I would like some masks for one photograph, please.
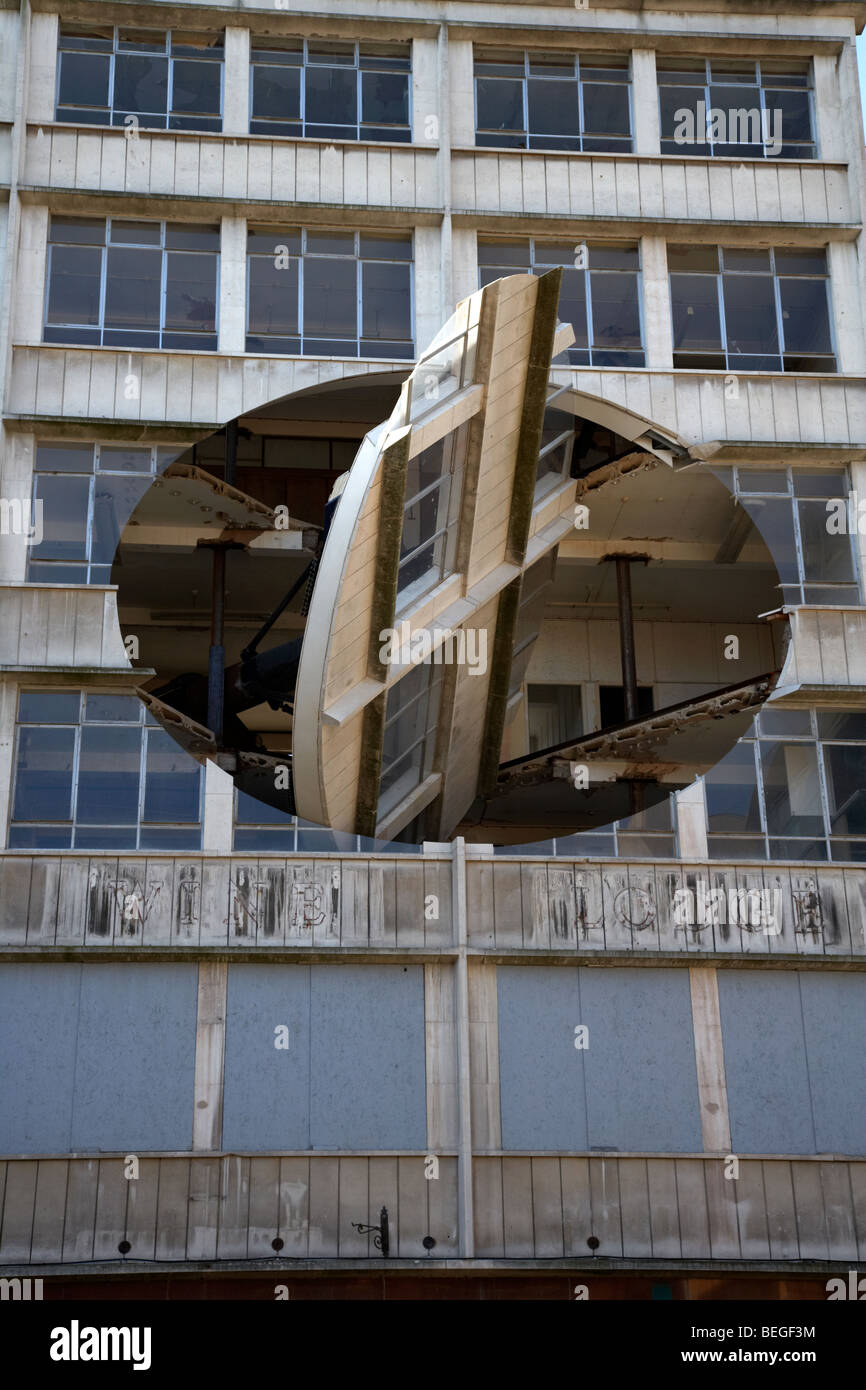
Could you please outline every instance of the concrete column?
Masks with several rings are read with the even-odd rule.
[[[216,854],[230,854],[232,850],[233,824],[234,784],[229,774],[210,760],[205,765],[205,778],[203,824],[203,847],[206,852]]]
[[[474,1216],[472,1170],[472,1115],[471,1052],[469,1018],[469,991],[467,949],[466,845],[463,837],[457,837],[452,844],[452,917],[458,954],[456,966],[457,1063],[458,1067],[458,1248],[460,1258],[472,1258],[474,1254]]]
[[[19,59],[18,44],[19,15],[17,11],[8,10],[0,12],[0,121],[11,123],[15,119],[16,103],[16,72]]]
[[[672,369],[673,352],[670,295],[665,238],[656,236],[643,236],[640,241],[642,274],[646,364],[649,368],[663,371]]]
[[[699,779],[676,794],[677,821],[679,844],[679,858],[683,860],[706,861],[708,857],[707,822],[703,779]]]
[[[857,506],[858,501],[866,503],[866,462],[856,462],[849,465],[849,472],[851,488],[855,495],[855,514],[859,514]],[[860,534],[859,527],[852,540],[857,558],[860,576],[861,588],[861,603],[866,591],[866,534]]]
[[[420,226],[415,229],[414,244],[415,336],[416,354],[422,352],[428,345],[449,314],[443,301],[440,266],[442,226]]]
[[[21,205],[20,210],[18,255],[13,285],[12,322],[13,343],[39,344],[42,340],[49,219],[49,209],[43,206]],[[15,253],[11,243],[8,248],[9,257]]]
[[[442,96],[439,80],[438,40],[434,38],[415,38],[412,43],[412,105],[411,110],[413,143],[428,147],[440,144],[442,127],[446,114],[442,108]]]
[[[0,497],[8,503],[19,505],[22,517],[32,498],[32,478],[35,443],[33,436],[24,434],[11,434],[0,428]],[[5,534],[0,537],[0,583],[21,583],[25,580],[28,555],[28,537],[23,532],[19,534]]]
[[[854,143],[848,137],[843,113],[836,56],[830,55],[816,55],[813,59],[815,138],[817,143],[817,155],[822,160],[834,160],[847,161],[853,151]],[[855,111],[850,109],[847,114],[853,119]]]
[[[634,148],[636,154],[658,154],[660,146],[660,130],[656,68],[656,55],[653,50],[635,49],[632,53],[632,101]]]
[[[227,964],[222,962],[200,961],[198,968],[198,991],[194,1074],[193,1151],[214,1152],[221,1148],[227,984]]]
[[[229,135],[245,135],[249,133],[250,71],[250,33],[249,29],[228,27],[225,34],[223,132]]]
[[[866,343],[864,339],[863,318],[860,293],[858,255],[855,243],[830,241],[827,248],[827,260],[830,279],[831,319],[835,341],[838,370],[843,373],[859,375],[866,373]]]
[[[703,1148],[705,1152],[726,1153],[730,1151],[731,1139],[716,969],[691,967],[689,974]]]
[[[18,686],[15,680],[0,680],[0,834],[3,849],[7,844],[7,828],[9,817],[14,764],[15,721],[17,705]]]
[[[221,223],[221,242],[219,292],[219,332],[218,341],[219,351],[223,353],[242,353],[245,349],[246,323],[246,251],[247,229],[246,219],[242,217],[223,217]]]
[[[44,13],[38,12],[31,15],[29,52],[30,58],[27,103],[27,121],[33,123],[52,122],[55,115],[55,104],[59,18],[57,13]]]
[[[468,297],[479,288],[477,238],[476,229],[459,226],[453,228],[451,241],[453,294],[455,304]]]
[[[449,104],[452,147],[475,147],[474,84],[473,71],[473,46],[471,41],[457,41],[452,38],[449,42]]]

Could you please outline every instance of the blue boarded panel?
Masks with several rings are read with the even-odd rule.
[[[622,1151],[692,1152],[702,1147],[688,975],[684,970],[507,967],[498,969],[500,1080],[503,1148],[536,1151],[612,1148]],[[576,1025],[589,1027],[588,1049],[574,1047]]]
[[[311,1046],[312,1050],[310,1114],[311,1146],[315,1149],[339,1148],[416,1150],[426,1148],[426,1095],[423,967],[379,966],[315,966],[311,967]]]
[[[732,1148],[738,1154],[814,1154],[815,1146],[798,976],[794,971],[718,971],[718,982]]]
[[[197,967],[192,964],[93,964],[83,965],[75,1069],[71,1145],[74,1150],[132,1151],[138,1150],[184,1150],[191,1149],[197,993]]]
[[[822,971],[799,974],[805,1033],[812,1111],[814,1118],[817,1152],[866,1156],[866,976],[859,973]]]
[[[576,968],[501,966],[498,970],[498,1020],[500,1059],[500,1092],[503,1148],[515,1150],[584,1150],[587,1146],[584,1059],[587,1053],[575,1050],[575,1026],[583,1022],[580,1003],[580,971]]]
[[[688,972],[684,969],[647,968],[581,969],[582,1021],[589,1025],[589,1049],[585,1052],[588,1138],[590,1148],[614,1148],[624,1152],[699,1152],[702,1147],[700,1111]]]
[[[230,1150],[255,1151],[306,1149],[310,1143],[309,1099],[310,1077],[310,966],[299,964],[284,965],[240,964],[228,968],[223,1127],[223,1147]],[[288,1027],[288,1049],[276,1048],[275,1028]]]
[[[81,966],[77,964],[8,963],[0,967],[0,1152],[11,1154],[65,1153],[70,1147],[75,1046]]]

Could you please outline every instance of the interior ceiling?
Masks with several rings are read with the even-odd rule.
[[[253,425],[257,421],[267,420],[288,421],[339,421],[341,426],[354,421],[366,429],[388,419],[398,399],[400,388],[409,371],[402,373],[386,373],[364,378],[362,384],[351,378],[338,382],[323,384],[267,404],[241,418],[241,425]]]
[[[773,569],[759,570],[747,565],[698,565],[669,561],[646,565],[634,562],[630,569],[634,621],[719,622],[755,622],[759,615],[779,605],[776,573]],[[611,562],[560,557],[546,598],[545,619],[617,620],[616,566]]]

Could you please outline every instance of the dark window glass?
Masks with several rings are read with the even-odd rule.
[[[85,698],[85,710],[84,717],[86,722],[111,722],[140,723],[142,708],[140,701],[135,696],[113,695],[88,692]]]
[[[124,53],[118,53],[115,59],[114,104],[119,111],[138,113],[166,113],[168,100],[168,59]]]
[[[357,268],[353,261],[323,259],[312,256],[304,260],[304,333],[353,338],[357,332]]]
[[[37,475],[35,497],[43,503],[43,540],[30,548],[31,558],[36,561],[86,561],[89,507],[90,503],[90,478],[71,475]]]
[[[92,725],[82,728],[76,818],[79,823],[105,826],[134,824],[138,817],[138,800],[140,773],[141,734],[139,728],[121,727],[101,727]]]
[[[405,75],[379,72],[363,72],[361,80],[362,104],[361,119],[364,123],[398,125],[407,125],[409,120],[408,81]]]
[[[147,750],[143,817],[144,821],[196,822],[199,818],[200,767],[165,730],[151,729],[147,735]]]
[[[628,88],[607,84],[583,83],[584,132],[588,134],[597,133],[613,134],[627,137],[631,134]]]
[[[820,279],[803,279],[779,278],[779,285],[785,348],[785,352],[832,353],[826,280]]]
[[[712,352],[721,350],[721,327],[716,278],[708,276],[674,273],[670,276],[671,284],[674,350],[688,352]]]
[[[362,264],[362,334],[366,339],[411,340],[410,269],[408,265],[371,261]]]
[[[136,506],[150,487],[151,481],[149,477],[129,477],[99,478],[94,485],[93,516],[93,529],[90,558],[93,565],[111,566],[123,531]]]
[[[753,743],[745,742],[739,744],[706,775],[705,783],[708,825],[709,832],[761,832],[760,810]],[[759,852],[763,856],[763,840]]]
[[[71,813],[72,776],[75,734],[73,729],[29,728],[19,729],[15,796],[13,811],[14,819],[24,821],[69,820]]]
[[[254,49],[252,53],[251,104],[251,132],[334,140],[409,141],[409,45],[357,45],[350,43],[325,44],[318,42],[298,43],[291,52],[272,49]]]
[[[68,723],[73,724],[78,723],[80,708],[80,697],[78,692],[26,691],[19,695],[19,723],[54,724]]]
[[[743,499],[742,505],[751,517],[771,552],[780,579],[783,584],[797,583],[799,572],[792,505],[787,499],[759,499],[748,497]]]
[[[861,740],[866,744],[866,712],[844,710],[842,711],[818,711],[817,715],[819,736],[824,739],[841,740]]]
[[[770,835],[798,835],[807,836],[824,834],[816,748],[812,743],[772,743],[763,741],[759,744],[768,830]]]
[[[285,335],[292,336],[298,334],[298,278],[299,270],[297,260],[288,260],[288,264],[277,269],[276,257],[255,256],[250,258],[249,292],[249,332],[280,336]]]
[[[355,125],[358,119],[357,104],[357,79],[354,70],[342,70],[338,68],[309,68],[305,73],[306,122],[332,126],[343,125]]]
[[[80,246],[55,246],[51,247],[47,320],[47,324],[72,324],[95,325],[99,323],[101,263],[102,253],[99,249]]]
[[[529,149],[602,151],[631,149],[628,58],[612,57],[577,58],[568,53],[526,53],[477,49],[475,62],[476,142],[480,146]]]
[[[62,107],[109,107],[110,57],[99,54],[74,52],[63,52],[60,56],[60,72],[58,90],[58,105]]]
[[[213,63],[177,60],[172,64],[172,111],[191,115],[200,113],[215,116],[220,114],[220,100],[221,78],[219,66]]]
[[[132,115],[143,128],[221,130],[221,94],[222,36],[175,35],[168,44],[164,31],[131,31],[111,29],[100,39],[60,32],[57,119],[120,126]]]
[[[724,275],[723,289],[728,351],[737,353],[778,354],[779,347],[777,333],[776,310],[773,282],[770,276],[748,276]]]
[[[214,332],[216,312],[215,292],[217,265],[217,256],[170,251],[166,255],[165,328],[178,331],[195,332]]]
[[[107,255],[105,326],[158,330],[160,317],[162,253],[157,250],[109,248]]]

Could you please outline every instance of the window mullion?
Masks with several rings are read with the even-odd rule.
[[[718,304],[721,339],[726,369],[730,367],[724,299],[724,272],[720,264],[716,274],[717,286],[717,300]],[[716,253],[718,258],[720,254],[718,247]]]
[[[149,739],[148,728],[141,722],[139,726],[140,736],[140,754],[136,836],[136,848],[140,848],[141,829],[144,813],[145,786],[147,765],[147,747]]]
[[[71,832],[70,847],[73,847],[77,817],[77,806],[79,785],[81,754],[81,742],[84,714],[84,694],[79,691],[79,705],[78,722],[74,732],[73,750],[72,789],[70,809],[71,823]]]
[[[109,251],[110,223],[106,218],[104,239],[101,251],[100,290],[100,299],[98,317],[98,324],[99,344],[104,345],[105,317],[107,290],[107,262]]]

